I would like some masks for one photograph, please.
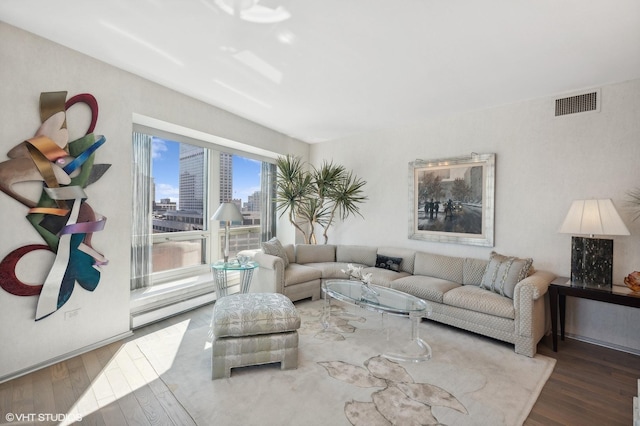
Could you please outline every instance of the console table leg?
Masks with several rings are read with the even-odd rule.
[[[555,288],[551,287],[549,289],[550,312],[551,316],[552,336],[552,347],[554,352],[557,352],[557,333],[558,311],[558,292]]]
[[[558,296],[560,297],[559,298],[560,321],[561,339],[563,342],[565,339],[565,323],[566,301],[566,295],[562,294]]]

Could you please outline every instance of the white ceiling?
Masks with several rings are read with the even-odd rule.
[[[347,135],[420,122],[437,116],[592,88],[606,84],[640,78],[640,0],[220,0],[0,0],[0,20],[299,139],[312,143],[343,137]]]

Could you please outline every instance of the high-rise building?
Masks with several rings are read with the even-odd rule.
[[[220,196],[219,203],[228,202],[232,201],[233,191],[233,169],[232,154],[220,153],[220,174],[219,178],[220,190]]]
[[[246,210],[249,212],[259,212],[261,207],[261,192],[259,191],[255,191],[254,193],[248,196],[246,206]]]
[[[205,170],[204,153],[204,148],[183,143],[180,143],[179,162],[179,210],[185,211],[204,212],[204,207]]]

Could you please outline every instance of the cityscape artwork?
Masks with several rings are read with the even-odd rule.
[[[485,246],[493,246],[494,189],[495,173],[495,154],[474,154],[470,156],[431,160],[417,160],[409,164],[410,202],[409,238],[432,241]]]

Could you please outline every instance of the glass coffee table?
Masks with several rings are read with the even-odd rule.
[[[431,359],[432,353],[431,348],[419,335],[418,326],[422,318],[430,313],[428,303],[423,300],[397,290],[373,285],[365,286],[361,281],[343,280],[327,280],[322,286],[325,302],[323,320],[323,327],[328,327],[331,309],[331,298],[353,305],[383,314],[383,324],[385,314],[408,316],[410,320],[411,331],[410,338],[405,340],[399,347],[392,347],[382,356],[395,361],[419,362]]]

